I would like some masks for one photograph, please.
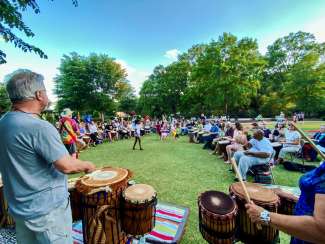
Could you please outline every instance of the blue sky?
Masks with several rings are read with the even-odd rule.
[[[49,60],[43,60],[34,54],[27,54],[0,40],[0,48],[7,53],[7,64],[0,66],[0,82],[4,75],[18,68],[29,68],[44,75],[47,87],[50,92],[53,88],[53,78],[56,74],[62,55],[75,51],[84,55],[94,52],[99,53],[105,53],[117,59],[128,71],[128,78],[136,89],[138,91],[142,83],[156,65],[161,64],[166,65],[174,60],[179,52],[184,52],[194,44],[208,42],[212,39],[215,39],[224,32],[230,32],[239,37],[247,36],[257,39],[261,52],[265,53],[266,47],[276,39],[289,33],[301,30],[313,33],[318,41],[325,42],[325,0],[315,0],[235,0],[231,1],[203,0],[79,0],[79,6],[75,8],[70,0],[55,0],[53,1],[40,1],[41,13],[37,15],[30,11],[25,12],[23,16],[25,22],[34,32],[36,36],[32,38],[25,38],[22,34],[18,34],[31,43],[43,49],[49,56]],[[54,99],[53,94],[49,94]]]

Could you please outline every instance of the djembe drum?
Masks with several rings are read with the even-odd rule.
[[[76,190],[75,186],[77,179],[78,178],[68,179],[68,189],[70,196],[70,201],[72,214],[72,218],[74,222],[80,220],[81,220],[81,194]]]
[[[255,243],[264,244],[275,243],[278,241],[279,233],[276,229],[270,226],[262,226],[262,228],[258,228],[256,224],[252,223],[248,215],[247,216],[245,205],[246,203],[244,191],[240,182],[231,185],[229,190],[231,195],[235,198],[239,209],[239,213],[237,218],[238,228],[238,238],[245,243]],[[277,212],[280,202],[279,198],[272,190],[264,188],[262,186],[252,183],[245,183],[246,186],[252,201],[257,205],[266,209],[271,212]]]
[[[3,189],[2,179],[0,177],[0,228],[11,228],[15,227],[15,222],[13,218],[9,215],[8,210],[8,204],[4,196]]]
[[[191,130],[188,132],[189,139],[189,143],[195,143],[195,139],[194,141],[195,135],[195,131]]]
[[[297,203],[299,198],[291,193],[287,192],[284,191],[279,188],[276,188],[272,190],[279,196],[280,200],[280,204],[278,212],[281,214],[290,215],[294,215],[294,211],[296,203]]]
[[[125,233],[136,236],[143,235],[150,232],[154,228],[155,224],[155,213],[157,201],[157,195],[153,187],[149,185],[143,184],[136,184],[127,188],[123,193],[123,197],[121,210],[122,220],[122,229]]]
[[[237,206],[234,200],[228,195],[222,192],[214,191],[208,191],[201,194],[198,199],[199,215],[199,228],[202,235],[204,239],[210,243],[223,244],[231,244],[234,242],[236,226],[236,222]]]
[[[120,202],[122,193],[127,186],[128,181],[132,174],[126,169],[120,168],[104,167],[80,178],[76,183],[76,189],[81,193],[81,205],[83,229],[83,236],[85,243],[92,244],[98,243],[115,244],[124,243],[126,240],[126,235],[122,232],[120,220]]]
[[[232,143],[228,140],[221,140],[218,142],[219,146],[219,155],[223,155],[224,157],[224,161],[227,161],[228,159],[226,148],[227,146],[231,144]]]

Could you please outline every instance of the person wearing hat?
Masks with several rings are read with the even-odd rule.
[[[72,112],[70,108],[65,108],[60,115],[61,115],[59,130],[62,140],[65,146],[69,153],[72,157],[76,158],[77,150],[77,148],[76,143],[78,138],[77,135],[79,129],[77,124],[75,120],[72,119],[73,110]]]
[[[67,180],[67,174],[78,172],[92,172],[96,167],[90,162],[78,160],[71,157],[63,144],[56,128],[48,122],[40,119],[40,114],[48,106],[48,98],[43,80],[43,76],[28,70],[18,70],[5,78],[7,92],[12,103],[12,111],[6,113],[0,121],[0,172],[2,176],[4,195],[8,203],[9,213],[15,219],[17,243],[38,244],[51,243],[72,244],[72,219]]]

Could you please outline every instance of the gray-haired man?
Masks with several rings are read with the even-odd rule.
[[[49,123],[40,119],[40,113],[48,106],[48,99],[42,76],[28,70],[19,70],[6,77],[7,91],[12,102],[12,111],[4,115],[0,122],[0,169],[4,185],[4,194],[9,204],[9,211],[16,221],[17,243],[55,243],[72,244],[72,224],[71,211],[67,186],[67,173],[80,172],[92,172],[95,168],[92,163],[75,159],[71,157],[64,146],[56,129]]]

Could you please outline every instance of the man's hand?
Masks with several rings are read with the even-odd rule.
[[[86,173],[90,173],[94,171],[95,171],[96,167],[92,162],[88,161],[83,161],[84,165],[84,172]]]
[[[248,151],[244,151],[243,153],[248,156],[253,154],[251,153],[253,152]]]
[[[262,212],[264,209],[263,208],[256,205],[255,203],[251,202],[252,203],[245,204],[246,210],[247,208],[247,213],[253,223],[262,224],[263,224],[263,221],[261,221],[260,216]]]

